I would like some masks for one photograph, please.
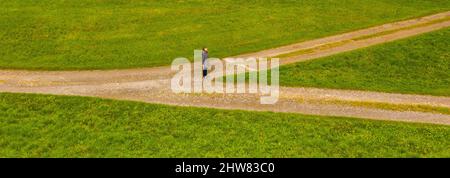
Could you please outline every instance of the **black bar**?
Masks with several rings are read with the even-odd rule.
[[[2,165],[2,173],[5,174],[9,171],[15,175],[32,173],[38,175],[56,175],[60,176],[61,173],[73,176],[99,175],[104,176],[104,175],[132,177],[150,177],[156,175],[172,177],[238,177],[275,177],[291,175],[303,175],[326,176],[331,174],[335,176],[357,175],[366,176],[384,176],[397,174],[404,176],[409,174],[414,175],[418,175],[423,174],[429,177],[433,174],[448,173],[448,159],[332,159],[328,158],[324,159],[239,159],[227,158],[223,159],[209,158],[181,158],[167,159],[163,158],[151,159],[84,159],[1,159]],[[242,171],[242,165],[237,171],[236,166],[244,164],[251,165],[251,169],[247,167],[245,171]],[[207,172],[201,170],[199,165],[209,166]],[[17,167],[24,171],[16,172]],[[177,170],[180,166],[183,168],[181,172]],[[187,165],[191,166],[190,173]],[[224,169],[224,165],[228,165],[227,169]],[[259,165],[259,171],[255,170]],[[425,169],[431,166],[431,170]]]

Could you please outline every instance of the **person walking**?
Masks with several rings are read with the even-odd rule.
[[[208,50],[205,46],[202,50],[202,61],[203,73],[203,77],[204,79],[207,75],[207,64],[208,54]]]

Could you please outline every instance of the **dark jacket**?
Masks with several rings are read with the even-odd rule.
[[[207,63],[206,65],[206,61],[208,58],[208,52],[207,51],[203,51],[202,54],[202,65],[204,70],[206,70],[207,66],[206,68]]]

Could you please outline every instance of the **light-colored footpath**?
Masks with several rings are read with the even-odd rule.
[[[317,115],[353,117],[371,119],[440,124],[450,125],[450,115],[432,112],[416,111],[402,111],[344,104],[346,102],[359,102],[378,103],[394,105],[415,105],[450,108],[450,97],[445,97],[386,93],[362,91],[308,88],[302,88],[280,87],[280,100],[274,105],[265,105],[259,104],[259,94],[174,94],[170,88],[170,80],[174,73],[169,67],[157,67],[151,68],[99,71],[36,71],[14,70],[0,70],[0,92],[40,93],[49,94],[89,96],[116,99],[140,101],[151,103],[157,103],[182,106],[190,106],[214,108],[297,113]],[[281,64],[293,63],[317,58],[405,38],[416,35],[445,28],[450,26],[450,11],[429,16],[382,25],[347,33],[299,43],[249,54],[244,54],[236,57],[271,57],[280,56]],[[320,102],[322,101],[346,101],[344,102]]]

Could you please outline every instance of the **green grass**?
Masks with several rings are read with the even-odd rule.
[[[303,86],[345,89],[368,90],[388,92],[450,96],[450,28],[439,31],[390,43],[353,51],[319,59],[280,67],[280,84],[286,86]]]
[[[224,57],[273,47],[344,32],[393,21],[425,15],[442,11],[450,10],[450,1],[446,0],[363,0],[304,0],[300,1],[278,0],[222,0],[218,1],[200,0],[181,1],[105,0],[101,1],[87,0],[72,1],[54,0],[0,0],[0,68],[46,69],[51,70],[128,68],[167,65],[177,56],[191,57],[194,50],[208,45],[212,57]]]
[[[0,157],[450,157],[450,126],[364,120],[360,119],[325,117],[265,112],[232,111],[200,108],[178,107],[122,101],[77,97],[2,93],[0,97]]]

